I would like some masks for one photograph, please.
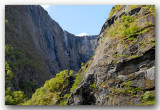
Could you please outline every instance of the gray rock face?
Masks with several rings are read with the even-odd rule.
[[[77,71],[81,68],[80,67],[82,62],[86,63],[86,61],[87,61],[91,58],[94,53],[96,49],[97,43],[97,37],[98,37],[97,35],[89,36],[85,36],[79,37],[72,34],[66,31],[64,31],[64,40],[66,56],[68,56],[68,67],[65,69],[69,69],[67,68]],[[64,61],[63,63],[65,63]]]
[[[147,14],[149,17],[142,13],[144,8],[139,8],[128,11],[128,13],[124,9],[128,6],[123,6],[122,9],[117,12],[113,17],[106,21],[99,36],[99,44],[96,50],[94,57],[90,62],[92,62],[88,67],[84,73],[84,77],[79,86],[75,90],[72,94],[68,102],[69,105],[80,104],[87,104],[89,103],[83,103],[90,101],[89,104],[100,105],[128,105],[141,104],[142,102],[141,97],[145,91],[155,91],[155,82],[154,78],[155,72],[155,47],[152,42],[155,38],[155,28],[153,24],[152,28],[144,27],[150,30],[136,35],[136,42],[132,43],[131,40],[129,44],[126,42],[121,42],[121,38],[119,38],[112,36],[106,36],[106,34],[111,25],[114,27],[114,23],[119,19],[121,14],[125,11],[126,15],[130,16],[131,15],[136,17],[141,16],[141,18],[137,20],[139,26],[143,27],[145,22],[140,23],[141,20],[148,18],[142,21],[147,21],[152,24],[154,20],[149,18],[154,18],[154,15]],[[94,89],[89,86],[94,83],[96,83],[96,87]],[[79,95],[83,98],[75,99],[75,95]],[[142,42],[147,45],[141,45]],[[78,101],[80,103],[74,103]],[[103,39],[103,42],[100,40]],[[117,15],[117,19],[115,19],[116,17]]]
[[[12,45],[17,52],[17,50],[25,54],[30,60],[35,59],[40,66],[40,68],[44,71],[37,71],[37,69],[32,69],[30,70],[26,68],[26,70],[19,68],[15,71],[16,75],[15,73],[16,85],[15,90],[18,90],[22,88],[19,85],[20,83],[25,81],[27,82],[31,82],[35,85],[34,89],[43,85],[45,81],[49,79],[54,76],[55,76],[55,74],[62,70],[69,69],[69,70],[73,70],[76,72],[80,69],[81,65],[82,62],[86,63],[92,56],[94,53],[96,48],[97,42],[97,35],[89,36],[85,36],[79,37],[72,34],[62,29],[57,22],[50,18],[50,17],[47,12],[41,6],[37,5],[18,5],[20,6],[12,5],[7,5],[5,8],[5,19],[9,21],[6,24],[6,39],[5,43],[8,44]]]
[[[33,24],[33,29],[35,29],[35,33],[34,31],[33,33],[35,37],[33,37],[33,41],[36,47],[39,51],[39,54],[44,58],[46,63],[48,66],[51,73],[54,74],[60,71],[61,70],[67,69],[71,69],[75,71],[77,71],[81,68],[80,67],[81,62],[85,62],[91,58],[91,57],[94,53],[96,47],[97,41],[97,37],[99,36],[90,36],[78,37],[65,31],[60,27],[58,23],[57,23],[49,17],[48,13],[41,7],[39,6],[26,6],[27,10],[26,9],[29,18],[30,16],[31,22],[30,20],[28,24]]]
[[[20,14],[15,18],[19,20],[17,24],[15,23],[14,25],[21,34],[26,34],[29,36],[26,36],[30,41],[34,47],[32,47],[37,49],[39,54],[45,62],[48,68],[50,73],[53,75],[58,72],[62,70],[69,69],[71,69],[77,72],[80,68],[81,63],[84,62],[84,63],[91,58],[92,54],[93,55],[96,48],[97,42],[97,35],[91,36],[87,36],[79,37],[69,33],[69,32],[63,30],[56,21],[52,20],[46,11],[40,6],[35,6],[29,5],[31,6],[6,6],[14,9],[12,10],[15,11]],[[10,19],[8,19],[9,21],[10,23]],[[5,41],[8,42],[10,41]]]

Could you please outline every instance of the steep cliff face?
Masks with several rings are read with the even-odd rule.
[[[154,96],[155,90],[155,80],[154,76],[155,72],[155,10],[154,6],[139,5],[129,6],[117,5],[113,7],[110,13],[110,16],[103,26],[98,39],[99,45],[96,50],[94,57],[86,64],[86,70],[81,72],[83,78],[78,87],[72,92],[68,101],[68,105],[78,105],[82,104],[85,105],[89,104],[96,105],[137,105],[135,104],[153,105],[155,100]]]
[[[46,80],[52,78],[57,73],[62,70],[69,69],[76,71],[75,72],[79,70],[82,62],[89,60],[94,53],[97,43],[97,36],[89,36],[79,37],[69,33],[65,31],[60,27],[58,23],[51,19],[47,12],[40,6],[33,5],[25,6],[19,6],[7,5],[5,8],[5,43],[9,48],[13,48],[11,53],[6,55],[6,60],[9,64],[14,74],[14,80],[11,85],[5,85],[8,86],[12,86],[12,89],[17,90],[22,90],[30,96],[36,88],[40,87]]]

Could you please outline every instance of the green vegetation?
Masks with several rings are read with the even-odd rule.
[[[81,70],[75,75],[76,77],[75,81],[70,90],[66,92],[66,88],[69,82],[69,77],[74,75],[72,70],[68,71],[68,70],[61,71],[61,72],[56,74],[56,77],[49,80],[45,82],[44,86],[37,89],[36,88],[36,87],[32,81],[23,80],[21,84],[16,85],[17,86],[19,86],[21,91],[14,91],[11,87],[15,86],[15,82],[16,81],[15,76],[22,74],[36,73],[40,76],[41,73],[45,74],[45,68],[43,68],[43,63],[39,62],[42,60],[36,55],[36,51],[33,51],[35,50],[30,48],[34,47],[30,44],[29,44],[24,41],[20,41],[18,42],[14,40],[15,35],[14,37],[13,35],[13,40],[10,41],[12,45],[6,44],[5,47],[5,55],[6,59],[5,66],[5,75],[6,81],[5,79],[6,84],[5,99],[5,103],[8,105],[54,105],[58,103],[60,105],[66,105],[70,96],[71,93],[78,87],[81,82],[83,78],[83,74],[86,72],[91,60],[86,63],[87,64],[81,63]],[[133,16],[129,16],[123,15],[120,19],[116,20],[114,24],[107,29],[106,36],[102,38],[102,42],[104,41],[105,37],[109,36],[111,37],[120,38],[121,40],[124,44],[124,49],[125,49],[130,45],[137,42],[137,35],[149,31],[151,26],[155,25],[148,22],[144,25],[146,26],[142,28],[137,25],[137,18]],[[131,86],[132,82],[128,81],[129,82],[122,83],[120,88],[114,87],[109,87],[107,83],[106,82],[101,85],[102,87],[110,89],[112,93],[107,96],[108,97],[111,95],[130,95],[133,97],[137,97],[141,96],[137,93],[143,90],[139,87],[136,88]],[[155,98],[152,92],[146,91],[141,97],[142,105],[151,105],[155,104]],[[18,37],[18,33],[14,31],[8,22],[8,20],[5,20],[6,26],[7,31],[8,29],[8,33],[6,33],[6,35],[10,35],[14,33]],[[116,5],[112,10],[109,17],[110,19],[113,15],[115,13],[123,7],[122,5]],[[28,92],[29,91],[35,91],[32,89],[36,89],[35,93],[33,94],[32,95],[31,99],[27,100],[26,96],[23,94]],[[97,86],[96,81],[96,79],[93,83],[93,84],[88,85],[91,90],[95,90]],[[154,6],[148,6],[148,5],[142,8],[148,8],[148,12],[152,12],[156,10]],[[127,57],[127,55],[125,54],[118,54],[116,50],[114,57]],[[142,46],[140,48],[144,46],[144,45],[148,43],[146,41],[142,41],[138,43]],[[139,5],[134,5],[129,7],[129,10],[139,7]],[[128,57],[135,58],[139,55],[135,54]],[[19,48],[11,46],[15,44],[16,44],[21,47]],[[152,45],[155,45],[155,39],[152,39]],[[117,78],[115,81],[120,82]],[[116,48],[118,43],[116,43],[115,46]],[[93,60],[94,55],[91,59]],[[10,38],[5,37],[8,39]],[[112,80],[109,81],[112,82]]]
[[[110,94],[103,98],[104,99],[105,99],[111,96],[120,95],[128,95],[132,97],[132,98],[136,97],[134,98],[139,97],[141,96],[137,94],[139,92],[143,90],[141,87],[139,87],[135,88],[131,86],[132,81],[127,81],[129,82],[125,82],[121,84],[121,88],[117,88],[113,86],[112,88],[108,86],[108,85],[104,83],[102,86],[102,87],[106,88],[106,87],[111,91],[112,91]]]
[[[116,95],[128,95],[132,97],[130,98],[135,98],[140,97],[141,99],[141,101],[142,103],[138,105],[155,105],[155,99],[154,92],[152,91],[147,91],[143,94],[141,95],[137,93],[143,93],[143,88],[139,87],[135,88],[136,87],[132,87],[132,81],[127,81],[129,82],[125,82],[121,84],[121,87],[123,88],[117,88],[113,87],[111,88],[108,86],[104,84],[103,85],[102,87],[106,87],[110,89],[112,92],[113,93],[111,93],[104,98],[102,99],[105,99],[111,96]]]
[[[108,37],[112,39],[120,39],[120,43],[123,45],[123,49],[125,50],[132,45],[138,42],[139,41],[138,39],[140,34],[143,34],[147,32],[151,33],[154,28],[155,25],[150,22],[146,22],[146,24],[141,26],[137,23],[142,22],[138,20],[145,18],[143,18],[151,15],[152,17],[155,7],[150,5],[149,6],[145,5],[130,5],[128,11],[132,10],[132,9],[140,7],[144,9],[147,14],[146,16],[142,16],[138,14],[138,16],[130,16],[125,14],[121,16],[121,18],[116,20],[112,25],[105,30],[106,35],[102,38],[101,42],[103,42],[106,37]],[[142,43],[142,42],[139,43],[140,45],[138,49],[133,52],[131,56],[130,56],[123,54],[122,55],[117,53],[114,54],[113,59],[115,61],[117,61],[117,57],[124,57],[128,59],[132,58],[136,58],[138,55],[138,50],[142,48],[148,44],[155,46],[155,42],[150,42],[146,40]],[[117,12],[113,10],[117,10],[122,9],[120,8],[124,6],[117,6],[117,8],[113,8],[111,12],[112,13],[114,13]],[[117,46],[115,44],[115,50]],[[152,8],[152,11],[148,11],[151,10]],[[144,43],[145,42],[147,43]]]
[[[127,16],[123,15],[121,18],[122,21],[126,23],[125,25],[126,25],[129,23],[133,22],[134,20],[132,16]],[[124,26],[126,27],[128,26]]]
[[[103,42],[105,38],[106,37],[102,37],[101,41],[103,44]]]
[[[5,58],[6,64],[4,65],[9,65],[10,69],[11,70],[6,70],[6,74],[5,87],[11,87],[11,91],[12,90],[14,89],[23,91],[26,96],[29,97],[30,97],[35,90],[42,85],[45,81],[46,80],[51,77],[47,67],[46,68],[45,62],[39,54],[36,49],[35,46],[31,40],[32,33],[31,35],[31,33],[23,22],[22,23],[16,18],[21,14],[19,10],[19,9],[24,11],[26,9],[22,7],[18,7],[16,8],[11,6],[7,6],[4,11],[8,12],[5,14]],[[19,28],[22,26],[24,28]],[[18,30],[20,29],[21,31]]]
[[[37,89],[35,93],[33,94],[31,99],[30,99],[21,105],[55,105],[58,101],[60,102],[59,105],[66,105],[67,103],[71,92],[73,92],[79,84],[82,79],[82,77],[81,73],[76,74],[76,79],[73,85],[72,86],[72,87],[68,93],[64,94],[62,94],[62,91],[65,91],[65,88],[68,84],[68,79],[73,73],[73,71],[72,70],[68,71],[69,70],[65,70],[58,73],[57,73],[55,78],[49,79],[51,80],[46,81],[43,87]]]
[[[143,89],[139,87],[137,88],[132,88],[131,85],[131,81],[129,81],[124,83],[121,85],[125,87],[121,88],[113,88],[112,91],[113,89],[113,94],[128,94],[133,95],[139,91]]]
[[[85,65],[82,61],[81,66],[81,67]]]
[[[142,104],[139,105],[155,105],[155,97],[153,93],[154,92],[148,91],[146,91],[141,97]]]
[[[143,6],[141,5],[129,5],[129,9],[125,12],[129,12],[130,10]]]
[[[155,43],[152,43],[153,46],[155,46]]]
[[[44,87],[45,88],[49,89],[49,91],[54,92],[58,91],[60,89],[65,87],[66,85],[67,83],[68,85],[68,80],[65,80],[66,77],[68,77],[68,73],[71,74],[67,71],[69,70],[63,70],[65,71],[61,71],[60,73],[57,73],[55,78],[50,79],[50,80],[45,82]]]
[[[146,9],[147,12],[155,14],[155,6],[153,5],[143,5],[143,7],[141,8]]]
[[[124,29],[123,33],[123,37],[129,36],[128,37],[136,34],[140,31],[142,30],[137,26],[137,24],[136,23],[132,23],[132,25],[128,28]]]
[[[134,58],[138,57],[138,55],[132,55],[129,57]]]
[[[12,55],[13,53],[13,47],[11,45],[7,44],[5,46],[5,55],[6,57]]]
[[[114,54],[114,57],[127,57],[127,55],[125,53],[124,55],[120,54]]]
[[[122,88],[118,88],[112,87],[111,89],[108,85],[104,84],[103,83],[102,87],[106,87],[110,89],[112,92],[113,93],[111,93],[104,98],[105,99],[111,96],[112,95],[130,95],[134,97],[138,97],[140,95],[137,95],[137,92],[142,91],[142,88],[138,87],[137,88],[133,88],[132,89],[131,84],[133,82],[130,81],[122,83]]]
[[[12,71],[8,63],[9,62],[5,62],[5,79],[6,87],[10,87],[8,86],[13,82],[13,78],[14,76]]]
[[[65,94],[65,96],[61,96],[61,94],[63,90],[68,84],[68,79],[71,75],[72,73],[73,75],[73,71],[64,70],[59,73],[57,73],[55,78],[49,79],[51,80],[46,81],[43,87],[37,89],[35,93],[33,94],[31,99],[30,99],[21,105],[55,105],[58,100],[60,100],[60,105],[62,105],[66,103],[68,101],[63,101],[63,99],[69,96],[69,94]]]
[[[85,64],[86,63],[81,63],[81,67],[80,72],[85,72],[88,66],[89,61]]]
[[[59,105],[67,105],[68,100],[70,96],[70,94],[66,94],[60,98],[63,100],[61,100]]]
[[[70,88],[70,93],[72,93],[79,85],[83,78],[82,73],[81,72],[85,73],[86,70],[90,62],[89,60],[86,64],[82,63],[81,64],[81,68],[77,74],[76,75],[75,73],[76,77],[74,84],[73,83],[71,90]],[[69,98],[70,94],[64,94],[66,95],[63,95],[59,98],[64,100],[61,100],[59,105],[66,105]],[[94,84],[91,86],[94,87]],[[93,55],[93,57],[94,57],[94,56]]]
[[[111,10],[110,14],[109,15],[109,20],[113,15],[113,14],[119,11],[123,6],[124,5],[115,5]]]
[[[77,88],[79,84],[82,80],[82,74],[81,73],[77,73],[76,75],[76,79],[71,89],[70,88],[70,92],[72,92]]]
[[[94,83],[89,85],[90,89],[95,89],[97,87],[96,83],[96,79],[94,82]]]
[[[148,91],[144,93],[141,98],[143,101],[147,101],[150,100],[150,101],[154,100],[154,96],[153,93],[152,93],[149,91]]]
[[[14,80],[14,75],[12,71],[12,69],[10,65],[6,60],[5,62],[5,104],[8,105],[20,105],[18,104],[22,103],[27,100],[26,95],[25,97],[24,92],[20,91],[13,91],[11,90],[11,86],[13,86],[15,79]],[[5,47],[5,56],[10,59],[14,60],[15,59],[14,52],[14,48],[10,45],[6,44]]]
[[[133,9],[140,7],[145,8],[143,9],[147,9],[148,12],[154,12],[155,10],[155,6],[153,5],[130,5],[128,10],[125,12],[128,12]]]
[[[155,6],[153,5],[150,6],[150,11],[155,13]]]
[[[23,92],[21,91],[11,91],[11,89],[12,88],[8,87],[5,92],[5,104],[8,105],[18,105],[26,101],[27,99]]]
[[[140,19],[136,17],[138,16],[132,16],[125,15],[121,16],[121,19],[116,20],[113,25],[108,28],[106,34],[106,36],[115,37],[121,38],[119,37],[125,38],[123,37],[127,38],[125,37],[129,38],[131,36],[135,35],[140,34],[140,32],[144,30],[145,29],[147,29],[145,28],[149,26],[152,24],[148,24],[148,26],[146,23],[146,27],[143,29],[138,26],[137,25],[137,19]],[[129,7],[129,11],[130,10],[134,8],[141,7],[143,7],[143,8],[148,6],[136,5],[130,5]],[[120,5],[116,5],[112,10],[111,12],[113,12],[111,13],[116,12],[113,10],[118,10],[122,7],[124,7]],[[154,6],[150,6],[145,10],[149,9],[148,10],[152,9],[152,12],[155,8]],[[105,37],[103,38],[102,39],[102,43],[103,41]],[[150,13],[152,13],[151,11]]]
[[[134,18],[131,16],[127,16],[123,15],[121,18],[121,20],[119,20],[115,21],[114,25],[110,27],[107,31],[106,37],[107,36],[120,37],[125,38],[129,38],[131,36],[135,35],[139,32],[141,31],[140,27],[138,27],[136,22],[134,22]],[[102,39],[104,39],[103,37]]]
[[[44,71],[40,71],[39,66],[36,59],[35,61],[34,56],[29,57],[24,53],[20,51],[14,49],[11,45],[7,44],[6,44],[5,48],[5,52],[6,60],[5,65],[6,83],[6,97],[5,95],[6,100],[6,104],[13,104],[32,105],[54,105],[58,102],[56,101],[60,101],[60,104],[58,105],[66,105],[67,102],[70,95],[70,91],[73,91],[79,84],[82,79],[82,77],[81,73],[79,73],[76,75],[76,79],[74,84],[73,84],[71,89],[70,89],[69,93],[63,95],[61,93],[68,83],[68,80],[69,76],[73,75],[73,70],[67,71],[69,70],[61,71],[61,72],[56,74],[56,77],[46,81],[43,87],[37,89],[33,95],[32,93],[32,98],[28,100],[26,100],[25,95],[21,92],[24,91],[26,93],[33,90],[33,88],[36,89],[34,83],[31,81],[27,81],[25,80],[21,83],[18,85],[20,86],[22,91],[15,91],[12,91],[7,88],[7,87],[11,87],[15,82],[15,78],[14,80],[15,75],[18,75],[19,70],[23,70],[23,74],[29,72],[25,69],[23,68],[29,68],[34,71],[39,71],[38,74]],[[82,64],[82,71],[86,70],[86,66],[88,66],[83,63]],[[20,96],[19,98],[18,96],[14,94],[19,94]],[[21,99],[24,98],[24,100]]]
[[[42,70],[43,68],[41,67],[40,69],[40,63],[36,62],[38,61],[32,58],[34,57],[31,58],[26,56],[25,53],[22,52],[14,49],[12,45],[6,44],[5,47],[5,56],[6,60],[5,65],[5,69],[6,77],[5,75],[6,81],[5,79],[6,85],[4,86],[9,87],[11,87],[11,85],[15,85],[15,84],[17,80],[15,79],[17,76],[17,75],[21,74],[22,71],[24,76],[25,72],[27,74],[32,71],[32,72],[37,73],[35,72],[39,73],[43,72]],[[34,83],[30,81],[29,83],[27,80],[23,80],[20,84],[18,84],[20,88],[20,90],[25,91],[23,92],[28,93],[28,91],[33,91],[33,89],[36,89]],[[28,68],[30,69],[25,69]]]

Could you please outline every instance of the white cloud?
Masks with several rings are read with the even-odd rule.
[[[51,5],[41,5],[44,9],[48,9],[50,6]]]
[[[87,33],[81,33],[77,35],[75,36],[87,36]]]

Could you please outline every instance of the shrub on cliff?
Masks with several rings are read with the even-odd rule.
[[[78,86],[82,79],[82,77],[81,73],[77,73],[79,74],[76,74],[76,79],[71,89],[70,88],[70,92],[73,92]]]
[[[132,26],[131,24],[129,28],[124,28],[123,33],[123,37],[128,36],[128,37],[134,35],[141,30],[137,25],[136,23],[132,23]]]
[[[27,100],[26,95],[25,97],[24,92],[20,91],[11,91],[11,89],[12,88],[8,87],[5,92],[5,104],[8,105],[20,105],[18,104],[22,103]]]
[[[62,97],[60,97],[60,95],[64,88],[67,86],[68,82],[68,77],[72,75],[73,73],[73,71],[63,70],[65,71],[61,71],[61,72],[56,74],[56,77],[49,80],[45,82],[44,86],[40,88],[38,88],[34,94],[33,94],[31,99],[30,99],[21,105],[55,105],[57,101],[62,99]]]

